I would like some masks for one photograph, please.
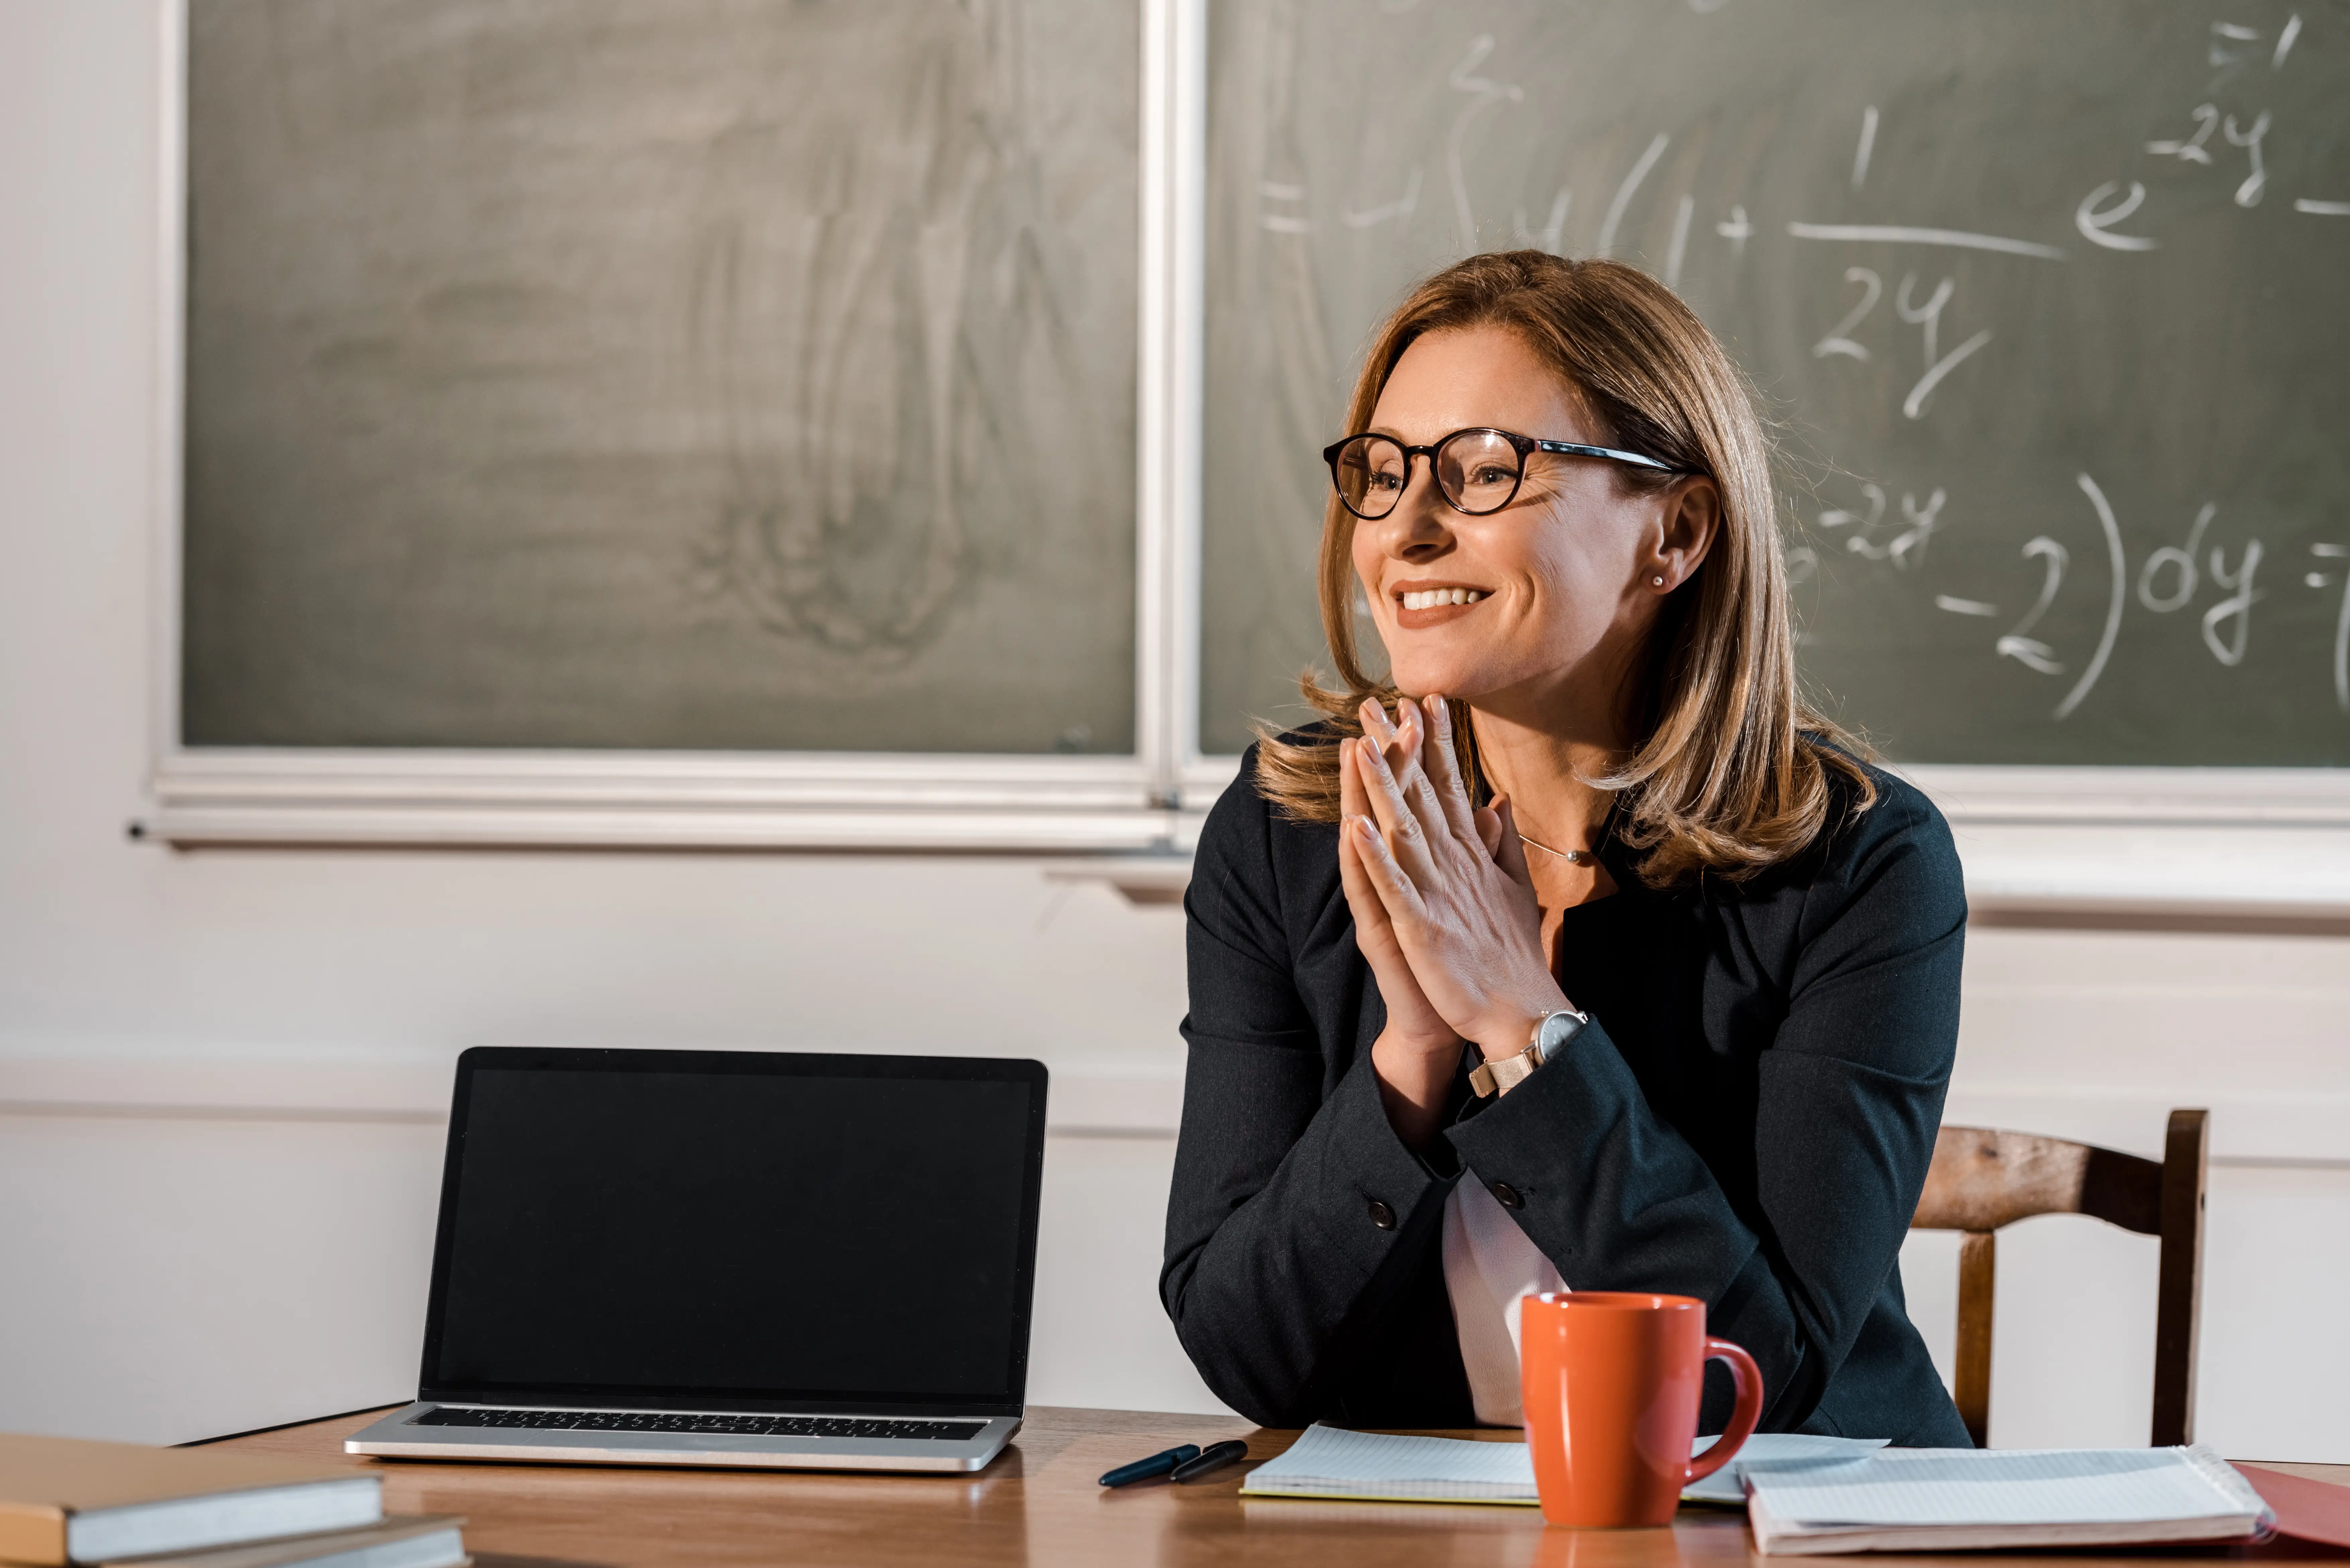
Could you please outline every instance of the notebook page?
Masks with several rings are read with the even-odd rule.
[[[1358,1432],[1315,1424],[1283,1455],[1253,1471],[1243,1490],[1246,1492],[1344,1490],[1347,1495],[1460,1500],[1533,1500],[1535,1494],[1530,1458],[1524,1443],[1491,1442]]]
[[[1748,1482],[1777,1519],[1796,1526],[1876,1525],[2034,1525],[2145,1522],[2225,1517],[2256,1511],[2259,1506],[2225,1490],[2187,1449],[2132,1450],[1887,1450],[1839,1466],[1780,1472],[1762,1463],[1744,1467]]]
[[[1848,1462],[1887,1446],[1885,1438],[1859,1439],[1803,1434],[1756,1434],[1751,1436],[1731,1461],[1711,1474],[1687,1486],[1682,1498],[1742,1507],[1747,1500],[1742,1475],[1751,1466],[1766,1464],[1786,1470],[1805,1469]],[[1692,1443],[1692,1458],[1700,1458],[1717,1439],[1712,1437],[1700,1437]]]
[[[1268,1494],[1305,1491],[1423,1500],[1532,1501],[1535,1495],[1529,1450],[1523,1442],[1480,1442],[1358,1432],[1316,1425],[1310,1428],[1285,1454],[1253,1471],[1243,1490]],[[1758,1434],[1751,1438],[1731,1464],[1686,1490],[1683,1496],[1743,1505],[1744,1490],[1735,1473],[1751,1461],[1780,1463],[1799,1469],[1837,1462],[1881,1449],[1884,1439],[1850,1439],[1794,1434]],[[1716,1439],[1700,1438],[1692,1448],[1700,1452]]]

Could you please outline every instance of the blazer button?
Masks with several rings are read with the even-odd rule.
[[[1373,1199],[1368,1202],[1368,1215],[1375,1227],[1384,1231],[1395,1230],[1397,1222],[1395,1214],[1391,1208],[1381,1200]]]
[[[1513,1188],[1504,1182],[1495,1181],[1491,1186],[1491,1190],[1495,1199],[1506,1209],[1515,1210],[1523,1209],[1524,1202],[1523,1196]]]

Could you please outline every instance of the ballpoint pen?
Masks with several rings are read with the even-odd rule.
[[[1240,1440],[1227,1440],[1211,1445],[1193,1458],[1177,1466],[1170,1474],[1170,1480],[1180,1483],[1196,1480],[1247,1457],[1247,1443]]]
[[[1105,1487],[1117,1488],[1139,1480],[1169,1473],[1199,1457],[1201,1451],[1196,1445],[1183,1444],[1111,1469],[1099,1477],[1099,1484]]]

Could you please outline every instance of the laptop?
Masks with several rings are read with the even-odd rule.
[[[701,1051],[475,1048],[458,1060],[417,1402],[347,1439],[348,1453],[411,1459],[966,1472],[986,1466],[1019,1428],[1023,1413],[1045,1133],[1045,1067],[1028,1060]]]

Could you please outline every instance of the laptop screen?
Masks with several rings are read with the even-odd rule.
[[[1017,1406],[1023,1397],[1042,1158],[1045,1070],[1034,1061],[704,1052],[475,1049],[460,1059],[421,1381],[423,1398],[826,1410],[904,1407],[917,1412]]]

